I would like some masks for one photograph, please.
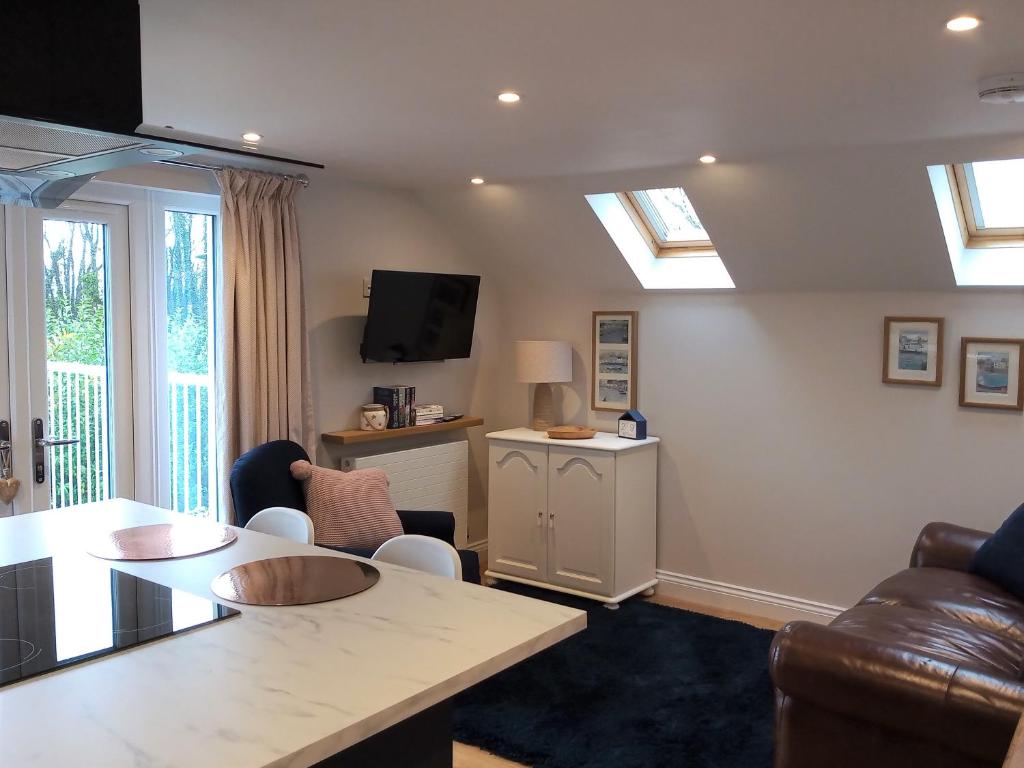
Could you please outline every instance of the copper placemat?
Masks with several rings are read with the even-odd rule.
[[[211,590],[221,599],[252,605],[276,606],[310,604],[338,599],[356,594],[373,586],[379,580],[379,570],[363,562],[345,558],[326,556],[285,556],[254,561],[237,566],[216,577],[211,584]]]
[[[115,530],[88,549],[89,553],[100,558],[115,560],[153,560],[179,558],[217,550],[230,544],[238,538],[236,532],[230,527],[211,522],[200,522],[152,524]]]

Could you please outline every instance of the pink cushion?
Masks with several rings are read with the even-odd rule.
[[[316,466],[300,459],[290,465],[291,475],[303,483],[308,513],[313,522],[316,544],[341,547],[377,548],[385,541],[403,533],[401,523],[389,494],[387,476],[383,470],[375,468],[345,472]]]

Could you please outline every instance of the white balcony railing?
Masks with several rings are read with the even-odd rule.
[[[212,509],[212,494],[216,493],[213,470],[216,465],[213,429],[213,380],[207,375],[169,372],[170,444],[170,471],[171,509],[199,516],[208,516]]]
[[[50,503],[54,508],[106,499],[109,495],[110,484],[107,371],[104,366],[48,361],[49,432],[56,437],[78,437],[79,444],[50,448]],[[212,481],[214,464],[212,380],[210,376],[170,372],[168,376],[169,425],[170,447],[169,457],[170,501],[172,509],[198,515],[207,515],[212,508],[210,495],[216,491]]]
[[[79,444],[51,448],[49,454],[50,486],[50,503],[52,507],[61,507],[106,499],[109,494],[109,441],[107,431],[107,387],[105,367],[62,362],[48,362],[48,424],[50,434],[58,438],[77,437]]]

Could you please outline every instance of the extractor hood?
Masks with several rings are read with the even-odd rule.
[[[52,0],[5,0],[4,50],[0,76],[0,203],[54,208],[99,173],[116,168],[195,155],[217,163],[280,170],[288,166],[323,168],[321,164],[253,150],[242,145],[172,129],[143,124],[139,2],[135,0],[101,0],[97,2],[56,2]]]

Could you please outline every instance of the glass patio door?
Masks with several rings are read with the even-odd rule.
[[[4,211],[7,286],[8,394],[10,417],[12,474],[20,481],[20,490],[6,511],[18,513],[99,501],[116,496],[134,496],[133,399],[127,209],[123,206],[71,201],[55,211],[6,207]]]
[[[124,497],[197,516],[218,517],[216,449],[215,351],[219,249],[219,199],[216,195],[152,189],[93,181],[81,189],[82,200],[71,199],[54,211],[0,206],[0,516]],[[20,488],[11,503],[5,503],[4,465],[8,458]]]
[[[153,228],[157,237],[151,262],[157,272],[152,309],[159,326],[154,329],[154,354],[157,383],[154,387],[159,412],[155,415],[157,445],[167,447],[157,455],[157,504],[193,516],[217,518],[215,360],[215,290],[219,244],[217,225],[218,200],[209,196],[177,193],[153,196]]]

